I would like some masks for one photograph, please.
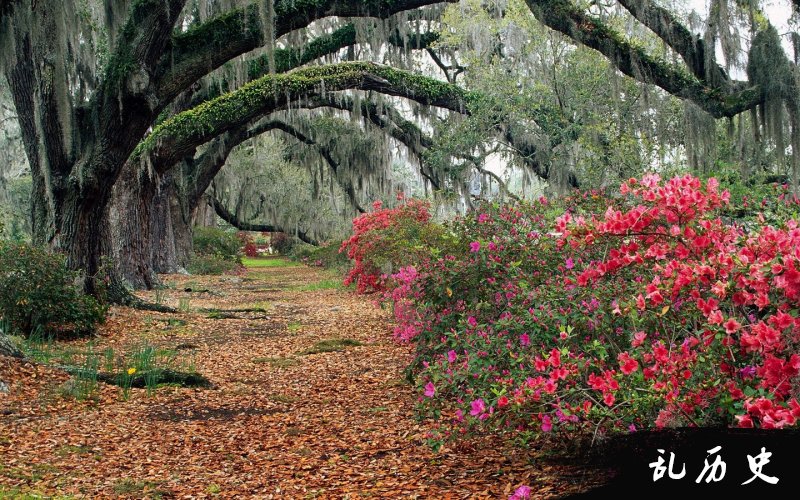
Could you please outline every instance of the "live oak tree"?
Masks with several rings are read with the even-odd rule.
[[[101,270],[101,256],[108,254],[105,214],[113,188],[126,162],[160,114],[204,75],[232,59],[326,16],[385,16],[431,3],[419,0],[359,2],[315,1],[277,1],[272,9],[256,4],[237,6],[189,30],[180,31],[186,0],[122,0],[98,3],[73,1],[49,2],[14,0],[2,3],[0,23],[3,69],[14,99],[33,179],[32,216],[34,242],[66,253],[68,264],[91,277]],[[339,80],[339,88],[371,88],[381,78],[364,67],[359,73],[342,66],[331,68],[311,78],[301,75],[281,80],[271,78],[271,85],[250,87],[256,91],[238,101],[239,109],[215,107],[211,113],[192,117],[214,135],[187,129],[178,137],[153,133],[147,154],[156,172],[164,173],[192,149],[254,116],[241,112],[250,98],[288,102],[304,93],[318,92],[323,82]],[[223,127],[218,111],[232,113]],[[415,90],[424,96],[427,92],[421,79]],[[172,120],[179,130],[186,122]],[[87,280],[87,290],[92,291],[92,280]],[[406,89],[394,89],[397,94],[406,93]]]

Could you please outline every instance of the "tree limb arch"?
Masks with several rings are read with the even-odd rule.
[[[160,65],[160,93],[164,99],[171,101],[180,91],[204,75],[233,58],[262,46],[267,42],[263,35],[262,17],[258,5],[254,3],[246,7],[230,11],[185,32],[173,36],[171,47],[163,56]],[[364,17],[387,18],[398,13],[440,3],[452,3],[458,0],[276,0],[274,6],[274,37],[278,38],[292,31],[306,27],[315,21],[329,17]]]
[[[160,124],[134,151],[132,158],[149,161],[157,171],[164,172],[183,158],[190,156],[198,146],[227,131],[255,120],[302,98],[343,90],[370,90],[389,95],[412,99],[424,105],[440,107],[463,113],[476,96],[454,85],[389,67],[367,62],[357,62],[305,68],[281,75],[267,75],[232,92],[177,115]]]
[[[232,213],[214,196],[212,200],[215,211],[219,217],[229,224],[238,229],[244,231],[271,232],[284,232],[288,234],[295,234],[276,225],[251,223],[240,220],[237,215]],[[298,230],[296,236],[302,241],[311,245],[319,246],[319,242],[302,231]]]
[[[731,117],[754,107],[763,102],[762,92],[755,86],[741,88],[737,85],[729,91],[709,85],[692,74],[664,60],[652,56],[642,49],[633,45],[598,19],[586,14],[569,0],[525,0],[534,16],[551,29],[562,33],[577,42],[600,52],[620,71],[626,75],[642,82],[656,85],[674,96],[691,101],[716,118]]]

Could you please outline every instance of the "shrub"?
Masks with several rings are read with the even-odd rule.
[[[285,233],[281,232],[276,232],[271,234],[270,242],[273,249],[275,251],[282,255],[288,255],[291,251],[295,244],[295,239],[291,236]]]
[[[387,296],[395,305],[397,339],[416,344],[416,360],[412,366],[421,394],[419,408],[441,424],[437,439],[472,431],[507,431],[524,440],[534,437],[596,435],[653,427],[732,425],[769,428],[796,426],[800,415],[798,392],[800,325],[800,229],[794,220],[753,228],[719,217],[728,207],[728,195],[713,178],[704,182],[687,175],[664,182],[655,175],[623,183],[620,197],[611,198],[589,192],[562,201],[502,206],[487,205],[450,225],[457,248],[436,259],[421,259],[393,274]]]
[[[106,308],[91,297],[84,295],[76,286],[78,274],[67,269],[64,257],[26,244],[0,242],[0,319],[8,322],[15,333],[26,337],[38,329],[56,337],[90,335],[105,318]]]
[[[244,255],[248,257],[254,258],[259,256],[258,251],[258,247],[255,242],[251,234],[247,232],[241,231],[236,235],[239,239],[241,246],[241,250]]]
[[[204,275],[218,275],[233,272],[240,268],[240,264],[236,261],[226,259],[216,255],[212,255],[195,254],[191,258],[186,270],[191,274]]]
[[[340,252],[345,252],[354,263],[352,268],[345,277],[344,285],[355,283],[359,293],[364,293],[385,290],[387,277],[402,265],[414,264],[436,256],[448,246],[448,235],[441,226],[430,222],[429,203],[413,199],[395,208],[383,208],[380,200],[374,203],[372,212],[361,214],[353,220],[354,234],[340,246]]]
[[[341,241],[337,242],[328,242],[319,246],[305,245],[295,245],[292,251],[292,258],[296,260],[311,266],[323,267],[327,269],[332,269],[344,273],[346,273],[351,267],[350,261],[345,254],[339,251],[342,245]]]
[[[235,233],[212,227],[197,227],[194,229],[193,244],[193,250],[195,254],[206,256],[215,256],[223,260],[238,262],[241,256],[241,251],[242,243]]]

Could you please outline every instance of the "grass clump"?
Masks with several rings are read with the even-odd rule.
[[[278,368],[287,368],[299,364],[299,361],[293,358],[281,357],[257,357],[252,360],[253,363],[258,364],[268,364],[273,367]]]
[[[363,346],[364,344],[358,340],[346,338],[339,338],[335,339],[328,339],[320,341],[315,344],[310,348],[300,352],[301,355],[306,355],[333,352],[340,352],[345,350],[349,347]]]
[[[294,289],[301,291],[315,291],[335,289],[342,289],[344,286],[341,279],[335,278],[330,279],[325,279],[320,281],[299,286]]]

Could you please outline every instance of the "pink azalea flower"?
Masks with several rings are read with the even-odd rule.
[[[543,432],[550,432],[552,429],[552,421],[550,415],[546,415],[542,417],[542,424],[541,428]]]
[[[566,269],[572,269],[574,266],[574,262],[572,258],[571,257],[567,259],[566,260],[565,265]]]
[[[481,247],[481,243],[477,241],[475,241],[470,243],[470,251],[474,253],[479,251]]]
[[[468,323],[470,327],[474,327],[477,325],[477,321],[473,316],[469,316],[467,320]]]
[[[473,416],[477,416],[481,414],[485,411],[485,404],[482,399],[478,399],[471,402],[471,409],[470,414]]]
[[[449,363],[453,363],[456,361],[457,357],[457,355],[455,351],[454,350],[450,350],[447,354],[447,358]]]
[[[530,343],[530,339],[528,333],[524,333],[520,335],[520,344],[523,346],[528,346]]]
[[[520,500],[529,499],[531,491],[530,487],[526,486],[521,486],[516,489],[514,493],[509,498],[509,500]]]
[[[428,382],[425,387],[424,395],[427,397],[432,397],[434,396],[436,391],[435,387],[432,382]]]

